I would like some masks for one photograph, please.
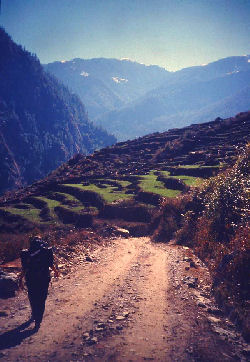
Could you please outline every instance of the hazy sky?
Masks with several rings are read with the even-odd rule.
[[[17,43],[22,44],[28,50],[37,54],[43,64],[57,60],[69,60],[76,57],[85,58],[103,57],[112,58],[126,58],[147,64],[157,64],[171,70],[175,70],[189,66],[207,63],[228,56],[250,54],[250,0],[2,0],[1,24]]]

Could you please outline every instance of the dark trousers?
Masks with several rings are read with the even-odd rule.
[[[40,324],[42,320],[45,308],[45,302],[47,297],[49,284],[50,280],[46,278],[47,279],[39,280],[27,280],[26,282],[28,290],[28,296],[30,303],[32,312],[32,316],[37,324]]]

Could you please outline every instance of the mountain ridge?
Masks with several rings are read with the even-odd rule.
[[[230,116],[226,106],[223,106],[227,98],[231,96],[232,112],[236,113],[250,109],[250,95],[246,91],[242,103],[244,107],[237,106],[239,91],[248,87],[250,76],[250,56],[234,56],[217,60],[206,65],[190,67],[173,72],[169,72],[162,68],[155,68],[162,71],[154,84],[147,84],[151,89],[144,88],[144,93],[131,93],[132,97],[120,99],[121,93],[117,92],[114,96],[115,88],[107,97],[107,88],[111,90],[111,85],[125,93],[128,85],[139,88],[140,76],[135,83],[124,72],[119,75],[124,79],[124,83],[120,83],[118,78],[116,85],[112,77],[116,76],[114,64],[119,64],[119,60],[101,58],[103,59],[77,60],[82,67],[87,61],[90,66],[92,61],[99,64],[97,72],[98,77],[105,77],[106,90],[98,88],[97,94],[91,91],[91,98],[99,102],[98,108],[89,101],[85,103],[92,111],[94,106],[94,119],[96,124],[101,125],[117,136],[120,141],[133,138],[157,131],[162,131],[172,128],[174,123],[179,127],[188,125],[190,120],[197,122],[204,122],[219,116],[225,118]],[[69,85],[71,75],[62,76],[59,70],[64,66],[73,67],[73,60],[62,64],[58,62],[49,64],[46,69],[53,72],[53,67],[59,68],[53,73],[65,81]],[[77,79],[77,88],[72,80],[71,87],[78,93],[80,85],[79,80],[81,67],[76,69],[73,76]],[[80,91],[82,99],[89,98],[89,91],[84,85]],[[84,79],[95,77],[95,65],[92,64],[92,72]],[[209,114],[205,112],[202,120],[202,110],[210,108]],[[218,108],[218,102],[221,102],[220,109],[220,114],[216,113]],[[136,63],[131,62],[130,66],[143,66]],[[109,104],[113,94],[115,104]],[[150,67],[144,65],[145,69],[154,69],[154,66]],[[173,119],[172,123],[168,123],[168,119]],[[105,67],[100,66],[104,61]],[[100,95],[104,98],[100,101]],[[85,70],[90,71],[86,66]],[[107,107],[105,104],[107,98]],[[200,115],[195,118],[196,114]]]
[[[163,68],[156,66],[148,66],[127,60],[120,60],[113,58],[108,59],[104,58],[83,59],[75,58],[70,61],[58,61],[44,65],[45,69],[53,74],[61,80],[74,91],[78,93],[85,104],[92,119],[96,118],[98,114],[103,113],[103,110],[98,108],[94,103],[102,102],[104,110],[110,110],[118,108],[146,93],[146,91],[160,85],[164,78],[168,78],[170,73]],[[99,86],[96,94],[89,90],[93,82],[95,85],[98,80]],[[113,104],[109,104],[109,100],[112,93],[114,98]],[[102,99],[98,98],[98,93],[102,94]],[[106,97],[108,102],[105,103]]]
[[[173,127],[173,122],[179,127],[190,124],[189,118],[193,122],[205,122],[212,118],[219,116],[223,118],[230,116],[227,107],[222,108],[222,105],[229,96],[235,113],[249,110],[250,106],[250,97],[249,88],[250,70],[248,70],[207,80],[187,82],[183,81],[177,84],[169,85],[165,88],[154,89],[140,99],[136,100],[124,108],[107,113],[103,115],[102,119],[98,120],[97,124],[101,124],[107,129],[117,135],[119,140],[131,139],[153,131],[162,131]],[[245,90],[245,95],[242,101],[246,107],[238,106],[238,93]],[[206,107],[211,109],[209,114],[204,113],[202,119],[202,108]],[[158,123],[158,117],[163,117],[166,121],[162,124]],[[221,114],[218,114],[217,106],[221,101]],[[200,112],[201,116],[195,119],[193,112]],[[168,119],[172,117],[173,121],[172,124],[168,124]],[[185,117],[180,117],[181,112],[185,112]]]

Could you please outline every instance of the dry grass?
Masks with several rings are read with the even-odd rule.
[[[21,234],[17,235],[9,233],[4,233],[6,234],[1,234],[0,239],[0,264],[16,259],[20,254],[20,253],[23,248],[27,248],[28,244],[29,235],[27,234]]]
[[[97,225],[96,229],[84,229],[80,230],[73,227],[64,226],[56,227],[49,226],[45,229],[36,228],[32,232],[15,235],[10,233],[1,234],[0,245],[0,265],[6,263],[10,262],[20,257],[20,253],[23,248],[28,248],[30,236],[39,235],[48,243],[48,245],[53,247],[54,252],[57,262],[65,264],[67,270],[67,262],[74,254],[78,255],[80,249],[85,248],[90,249],[98,244],[106,243],[109,235],[105,235],[103,226],[99,229]]]

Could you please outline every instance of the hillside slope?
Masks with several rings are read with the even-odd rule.
[[[77,160],[72,160],[61,168],[52,173],[48,180],[52,180],[69,179],[73,180],[78,177],[108,177],[113,176],[117,177],[141,173],[144,174],[150,170],[154,169],[159,169],[166,170],[184,165],[193,165],[193,167],[197,167],[218,165],[220,162],[230,164],[236,156],[238,147],[244,146],[249,138],[250,116],[250,112],[243,112],[233,117],[226,119],[217,118],[214,121],[201,124],[195,124],[182,128],[176,129],[172,129],[166,132],[150,134],[131,141],[121,142],[113,146],[95,152],[93,156],[82,157]]]
[[[59,83],[55,78],[45,72],[36,56],[29,53],[20,46],[15,44],[1,27],[0,32],[0,161],[1,172],[0,179],[0,194],[4,191],[25,185],[43,177],[75,154],[80,152],[84,154],[91,153],[97,148],[115,143],[115,138],[104,131],[95,127],[88,119],[84,106],[76,95],[71,94],[67,88]]]
[[[195,186],[201,185],[204,181],[235,162],[238,152],[249,141],[250,113],[239,113],[236,117],[223,120],[219,118],[212,122],[194,125],[180,129],[174,129],[167,132],[153,134],[131,141],[119,143],[111,147],[104,148],[89,156],[77,155],[54,171],[46,178],[30,186],[18,191],[10,193],[0,199],[0,224],[2,232],[12,232],[28,231],[35,227],[44,228],[67,225],[71,227],[83,228],[102,223],[105,220],[114,220],[114,223],[127,228],[134,236],[150,234],[151,223],[158,210],[163,197],[173,198]]]

